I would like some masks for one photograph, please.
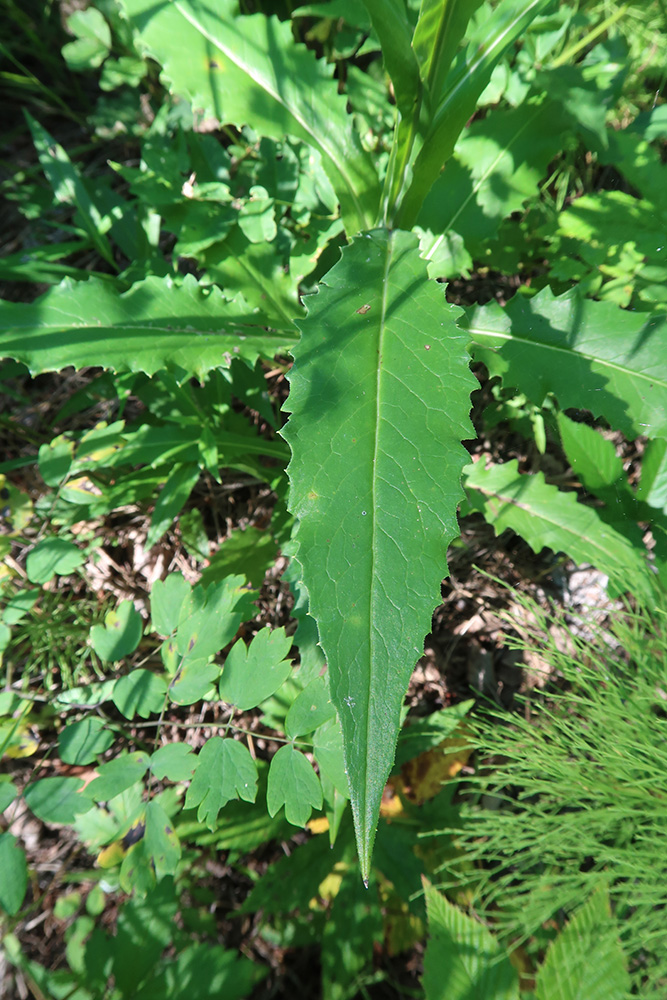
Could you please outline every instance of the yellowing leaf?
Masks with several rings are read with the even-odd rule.
[[[145,825],[143,821],[139,821],[133,825],[124,837],[114,842],[103,849],[98,855],[95,862],[102,868],[110,868],[118,866],[123,860],[131,848],[143,838],[145,831]]]
[[[17,729],[14,734],[9,745],[4,751],[4,755],[12,759],[21,759],[29,757],[35,754],[39,745],[39,741],[32,737],[28,729],[28,725],[22,724]]]
[[[468,761],[472,750],[468,743],[465,726],[459,726],[456,732],[441,743],[438,747],[431,749],[408,761],[402,766],[399,785],[400,791],[416,804],[420,804],[436,796],[441,790],[444,783],[454,777]]]
[[[325,817],[320,817],[310,820],[307,824],[307,828],[314,834],[320,834],[329,830],[329,820]]]

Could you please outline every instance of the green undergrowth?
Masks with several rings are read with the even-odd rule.
[[[0,255],[0,431],[0,556],[0,745],[7,767],[0,783],[3,934],[9,960],[34,991],[58,997],[191,997],[208,981],[230,998],[274,990],[280,973],[260,956],[311,948],[326,1000],[391,991],[438,996],[436,943],[460,963],[446,1000],[471,976],[492,976],[492,996],[597,997],[592,981],[609,962],[620,994],[664,985],[656,934],[661,902],[641,880],[660,823],[660,597],[667,586],[666,141],[665,4],[537,0],[337,0],[300,7],[272,0],[99,0],[75,7],[2,1],[0,92],[10,110],[0,180],[9,222]],[[500,713],[484,729],[469,692],[444,685],[440,703],[408,713],[404,697],[440,600],[449,546],[460,546],[460,517],[562,563],[595,567],[613,600],[631,593],[639,608],[562,664],[561,692],[545,689],[525,725]],[[31,822],[74,845],[63,879],[82,883],[57,909],[64,941],[55,971],[26,950],[24,928],[51,896],[27,832]],[[222,851],[234,894],[223,920],[205,872]],[[502,760],[518,737],[525,742],[525,795],[506,787]],[[504,806],[474,813],[475,784],[455,794],[452,773],[480,765],[481,802]],[[422,942],[431,927],[426,961],[401,982],[392,960]],[[484,927],[466,912],[468,882],[483,905]],[[446,900],[430,887],[452,865],[457,873]],[[264,943],[253,950],[237,933],[246,920]],[[470,968],[463,959],[471,941],[489,958]],[[548,783],[530,785],[551,761]],[[543,619],[529,640],[543,646]],[[578,862],[566,866],[559,837]],[[474,734],[476,758],[460,749]],[[599,950],[586,944],[600,925]]]
[[[531,674],[535,685],[510,714],[488,706],[476,721],[473,741],[480,764],[462,813],[463,831],[460,843],[465,869],[454,867],[455,880],[447,884],[469,892],[474,910],[488,916],[504,941],[544,946],[564,914],[570,914],[592,890],[609,893],[618,934],[629,959],[635,995],[661,996],[667,981],[662,895],[667,849],[662,820],[665,789],[665,596],[655,608],[616,608],[606,621],[568,619],[527,599],[519,600],[519,613],[507,621],[510,646],[541,658],[540,672]]]

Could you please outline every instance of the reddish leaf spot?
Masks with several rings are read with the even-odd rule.
[[[370,304],[364,304],[355,312],[358,314],[364,315],[370,311]]]

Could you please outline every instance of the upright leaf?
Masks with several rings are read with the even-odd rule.
[[[412,44],[419,66],[419,71],[431,103],[437,104],[442,92],[445,80],[459,45],[464,35],[470,19],[480,5],[481,0],[422,0],[419,17],[415,30]]]
[[[114,255],[104,232],[110,227],[109,221],[104,219],[90,195],[79,173],[63,149],[43,127],[28,114],[26,115],[42,168],[52,188],[56,201],[71,205],[77,209],[79,222],[90,238],[95,249],[110,265],[114,266]]]
[[[526,29],[530,23],[548,4],[551,0],[504,0],[485,22],[483,28],[454,63],[444,82],[442,94],[438,96],[420,151],[414,162],[411,182],[396,217],[396,224],[407,228],[413,226],[424,198],[452,153],[460,133],[475,110],[478,98],[489,81],[493,68],[506,50]]]
[[[384,222],[391,223],[411,182],[413,157],[419,151],[424,135],[429,129],[443,89],[443,83],[469,20],[481,0],[423,0],[409,51],[410,60],[404,50],[404,31],[398,29],[396,16],[391,17],[387,0],[373,0],[371,8],[374,26],[381,40],[386,65],[392,77],[399,112],[384,186],[382,210]],[[401,69],[405,83],[397,87],[396,76]]]
[[[189,497],[196,484],[200,474],[199,465],[194,463],[174,465],[166,482],[160,493],[154,508],[146,540],[146,548],[152,547],[170,527],[174,518],[179,512]]]
[[[385,68],[391,78],[397,107],[402,117],[407,118],[411,116],[420,95],[420,80],[418,63],[411,45],[413,32],[407,16],[405,0],[362,0],[370,15],[373,27],[380,41]]]
[[[238,126],[249,125],[266,136],[279,139],[288,134],[303,140],[321,152],[323,164],[338,196],[348,233],[352,234],[374,223],[379,199],[378,180],[370,159],[363,150],[346,109],[345,97],[339,94],[332,68],[294,40],[290,24],[262,14],[240,16],[232,14],[233,4],[214,0],[180,0],[156,5],[154,0],[121,0],[137,28],[141,47],[163,66],[164,76],[176,93],[189,97],[195,110],[203,116]]]
[[[298,556],[329,667],[331,697],[341,717],[363,877],[367,877],[382,792],[393,760],[403,696],[428,629],[446,566],[446,545],[457,535],[456,506],[461,496],[460,473],[467,456],[459,441],[472,435],[467,418],[474,381],[468,370],[463,341],[454,321],[458,311],[447,304],[441,288],[428,280],[414,235],[378,230],[356,239],[326,278],[318,295],[310,300],[291,378],[290,419],[285,433],[294,453],[290,466],[292,511],[298,516]]]

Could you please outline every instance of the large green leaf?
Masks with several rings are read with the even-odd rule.
[[[298,555],[329,668],[331,696],[341,718],[362,872],[368,878],[373,840],[383,788],[393,760],[403,696],[439,597],[448,542],[457,535],[456,506],[461,496],[460,473],[467,456],[459,441],[473,435],[467,418],[474,381],[468,370],[463,341],[454,321],[458,311],[447,304],[441,287],[427,280],[425,263],[419,256],[416,238],[410,234],[377,230],[357,238],[326,277],[318,295],[310,299],[291,377],[290,419],[285,432],[294,452],[290,466],[292,511],[298,516]]]
[[[595,509],[578,502],[575,493],[560,491],[556,485],[547,484],[542,473],[527,475],[519,473],[516,460],[486,468],[483,460],[466,467],[464,481],[470,507],[482,514],[499,535],[508,527],[520,534],[536,553],[547,547],[564,552],[577,563],[591,563],[610,577],[619,591],[634,590],[650,596],[649,574],[641,547],[641,534],[635,539],[637,545],[602,519]],[[627,524],[623,526],[629,533],[635,526]]]
[[[667,325],[665,316],[625,311],[610,303],[582,299],[574,289],[556,298],[548,287],[530,299],[517,295],[502,309],[496,303],[470,309],[466,321],[475,349],[475,357],[485,363],[491,375],[500,375],[507,387],[516,387],[539,406],[550,392],[557,397],[561,409],[589,409],[596,417],[601,416],[627,436],[667,436]]]
[[[376,173],[353,128],[351,116],[347,114],[345,97],[339,94],[332,67],[294,41],[290,23],[260,14],[240,18],[232,13],[235,4],[213,0],[177,0],[171,3],[157,3],[153,0],[121,0],[139,33],[139,45],[163,66],[163,74],[175,92],[188,97],[197,113],[225,124],[250,125],[265,136],[279,139],[288,134],[305,141],[321,153],[323,164],[340,201],[347,230],[351,235],[374,223],[379,201],[379,188]]]
[[[121,295],[108,282],[96,279],[75,283],[67,279],[32,303],[0,302],[0,354],[24,362],[33,374],[57,370],[72,365],[76,367],[101,366],[117,372],[140,371],[152,374],[160,369],[185,370],[187,374],[201,378],[214,367],[229,367],[235,357],[254,363],[259,354],[271,357],[288,346],[293,339],[290,333],[271,333],[261,328],[263,317],[238,300],[227,300],[217,288],[201,288],[193,277],[187,275],[181,287],[175,286],[169,278],[149,277]]]

